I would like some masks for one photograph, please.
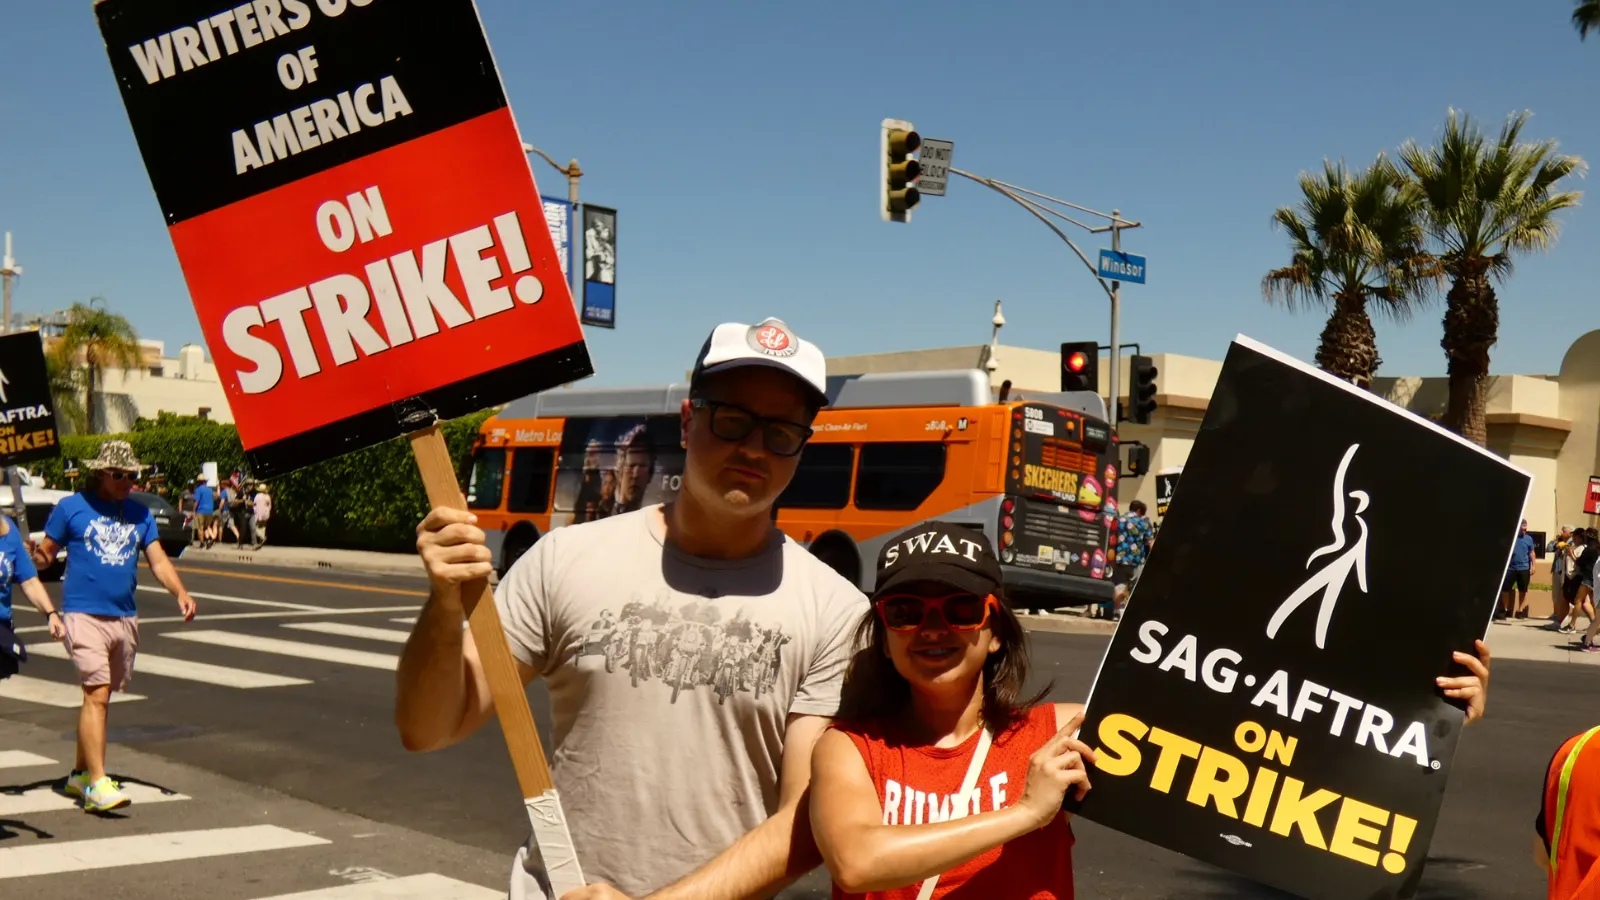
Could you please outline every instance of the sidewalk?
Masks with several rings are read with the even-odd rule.
[[[181,555],[182,563],[222,562],[309,568],[335,572],[361,572],[374,574],[423,576],[425,572],[420,557],[414,553],[393,553],[267,545],[259,550],[241,549],[230,543],[219,543],[208,549],[192,544]]]

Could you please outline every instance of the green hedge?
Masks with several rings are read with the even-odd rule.
[[[269,480],[274,505],[269,539],[276,544],[403,552],[414,548],[416,525],[428,510],[426,497],[406,440],[397,439]],[[113,439],[129,440],[142,463],[159,465],[168,478],[174,497],[201,472],[202,463],[213,460],[222,476],[245,467],[244,453],[234,425],[186,421],[142,421],[131,434],[62,436],[63,457],[78,460],[95,457],[102,442]],[[445,423],[443,430],[458,472],[471,449],[473,439],[492,411],[485,411]],[[69,484],[58,457],[35,465],[48,483],[65,487]]]

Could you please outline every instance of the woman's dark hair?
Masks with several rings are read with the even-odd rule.
[[[910,685],[896,668],[887,651],[887,630],[872,605],[857,628],[855,646],[860,647],[850,665],[842,691],[838,721],[860,723],[893,718],[903,711],[910,700]],[[999,609],[991,614],[987,626],[999,641],[1000,648],[989,655],[982,670],[984,723],[994,735],[999,736],[1024,719],[1029,709],[1044,699],[1053,688],[1053,681],[1025,700],[1023,695],[1028,679],[1030,661],[1026,632],[1002,594],[997,594]]]

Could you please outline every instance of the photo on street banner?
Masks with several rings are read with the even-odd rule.
[[[584,290],[582,322],[587,325],[615,327],[616,259],[617,245],[617,215],[615,210],[586,204],[583,211]]]
[[[674,499],[680,485],[685,455],[680,443],[680,419],[676,416],[659,416],[567,418],[558,460],[552,527],[597,520]]]
[[[1488,628],[1532,481],[1528,473],[1388,402],[1241,337],[1232,346],[1179,484],[1184,503],[1172,505],[1091,690],[1081,736],[1098,754],[1092,789],[1077,812],[1089,819],[1312,900],[1408,898],[1419,883],[1465,714],[1463,704],[1443,697],[1435,677],[1466,674],[1451,652],[1469,652]],[[1426,520],[1452,523],[1448,557],[1424,551],[1418,525]]]

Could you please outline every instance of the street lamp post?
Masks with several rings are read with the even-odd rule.
[[[1141,227],[1142,223],[1123,219],[1117,209],[1108,214],[996,180],[951,167],[949,173],[967,178],[997,191],[1025,208],[1054,232],[1077,255],[1105,291],[1110,301],[1110,359],[1108,416],[1114,430],[1119,425],[1120,301],[1120,280],[1108,284],[1099,275],[1099,270],[1069,237],[1046,216],[1054,216],[1092,233],[1112,232],[1112,251],[1120,251],[1120,230]],[[1025,195],[1061,205],[1109,220],[1108,225],[1092,226],[1020,195]]]
[[[571,260],[571,270],[569,274],[569,285],[575,306],[582,310],[581,292],[582,281],[581,224],[576,221],[579,204],[579,180],[583,174],[576,159],[572,159],[568,165],[564,167],[543,151],[527,143],[523,143],[523,152],[536,154],[567,178],[569,189],[569,228],[570,240],[580,248],[576,259]]]

